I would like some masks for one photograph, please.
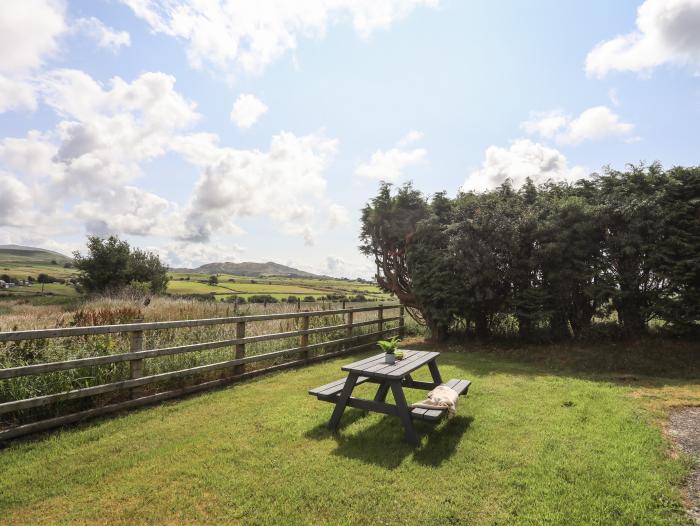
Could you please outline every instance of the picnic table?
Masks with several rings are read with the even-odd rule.
[[[431,390],[443,383],[436,361],[440,353],[426,351],[404,350],[404,360],[397,360],[395,364],[385,364],[383,353],[340,367],[348,373],[347,377],[310,390],[309,394],[316,396],[320,400],[336,404],[327,426],[332,430],[336,430],[346,407],[352,407],[399,417],[404,428],[406,440],[413,445],[419,445],[419,439],[413,424],[412,419],[420,419],[436,423],[446,415],[446,409],[411,408],[407,402],[403,389],[408,388]],[[352,393],[356,386],[367,382],[379,384],[373,400],[353,397]],[[460,395],[467,394],[471,381],[452,379],[445,383]],[[416,381],[411,377],[411,373],[424,366],[428,366],[433,382]],[[391,388],[395,404],[388,404],[385,398]]]

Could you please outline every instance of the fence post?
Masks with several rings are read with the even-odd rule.
[[[383,314],[383,310],[384,308],[383,304],[380,304],[378,308],[378,330],[380,333],[378,336],[378,340],[382,338],[382,336],[381,332],[384,330]]]
[[[402,304],[399,308],[399,339],[403,339],[405,335],[405,326],[404,311],[404,307]]]
[[[300,347],[307,347],[309,343],[309,337],[308,333],[303,333],[300,338]],[[309,321],[310,315],[302,316],[302,330],[307,331],[309,328]],[[302,352],[302,356],[305,361],[309,359],[309,351],[307,350]]]
[[[139,352],[143,350],[143,331],[137,331],[129,332],[130,352]],[[130,367],[130,379],[135,379],[143,377],[143,359],[134,359],[129,361]],[[143,388],[141,387],[130,388],[130,397],[133,399],[138,398],[142,395]],[[138,319],[133,321],[135,323],[139,323],[143,322],[143,319]]]
[[[347,313],[347,320],[346,337],[348,338],[352,337],[353,331],[353,312],[351,311]]]
[[[240,321],[236,323],[236,338],[239,339],[245,338],[246,332],[246,321]],[[246,354],[245,343],[235,344],[235,359],[244,358]],[[239,364],[234,367],[234,374],[243,374],[246,368],[245,364]]]

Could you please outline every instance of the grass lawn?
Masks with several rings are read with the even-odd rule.
[[[457,417],[436,426],[416,422],[423,443],[416,451],[404,443],[399,419],[348,409],[337,436],[324,429],[333,406],[305,394],[307,389],[341,377],[340,366],[354,357],[252,380],[229,388],[14,444],[0,452],[0,522],[8,524],[230,523],[254,524],[688,524],[682,505],[681,484],[691,465],[686,458],[671,455],[660,425],[666,406],[679,399],[699,403],[699,382],[688,377],[653,378],[638,374],[619,378],[615,372],[574,371],[570,366],[545,357],[526,360],[519,353],[455,352],[444,352],[438,360],[444,378],[466,378],[474,381],[469,396],[461,399]],[[419,399],[424,392],[409,390],[409,401]],[[358,387],[366,397],[372,394],[371,384]],[[427,379],[427,371],[414,377]]]

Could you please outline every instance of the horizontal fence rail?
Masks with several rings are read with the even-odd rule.
[[[33,377],[60,371],[125,363],[129,364],[129,379],[0,403],[0,415],[51,406],[65,401],[85,399],[106,394],[124,394],[125,400],[56,417],[0,429],[0,442],[27,434],[102,415],[224,385],[234,381],[282,369],[304,365],[365,349],[375,344],[376,340],[392,334],[404,335],[404,308],[399,305],[380,305],[368,307],[260,315],[156,322],[137,322],[114,325],[0,332],[0,343],[113,334],[127,334],[129,338],[129,352],[18,366],[0,369],[0,382],[23,377]],[[236,338],[143,350],[144,332],[209,326],[234,325]],[[157,357],[179,355],[228,347],[233,349],[232,359],[154,374],[144,374],[144,360]],[[246,336],[246,326],[253,322],[297,319],[302,328],[298,330]],[[195,378],[214,372],[228,374],[221,378],[203,381],[163,392],[143,395],[143,387],[170,380]],[[246,345],[255,343],[299,337],[300,345],[262,354],[246,355]],[[309,328],[309,319],[329,315],[345,315],[345,323]],[[246,364],[296,356],[301,358],[250,371],[246,370]],[[343,331],[344,337],[310,344],[308,336]],[[354,314],[377,312],[377,317],[366,321],[354,321]],[[377,331],[353,334],[355,328],[377,325]],[[313,357],[309,352],[322,350],[327,347],[340,347],[340,351],[326,352]],[[387,317],[383,314],[388,310],[398,310],[398,315]],[[396,326],[386,328],[386,324],[396,322]]]

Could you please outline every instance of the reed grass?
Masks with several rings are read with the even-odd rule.
[[[19,302],[4,302],[5,314],[0,315],[0,329],[23,330],[129,323],[137,320],[150,321],[185,320],[246,315],[297,312],[296,304],[254,304],[235,307],[230,304],[164,297],[156,297],[147,305],[138,297],[106,297],[87,301],[74,310],[66,310],[54,305],[39,307]],[[109,334],[0,343],[0,369],[43,363],[124,353],[129,351],[129,334]],[[31,376],[0,380],[0,403],[62,392],[129,379],[129,362],[113,364],[86,367]],[[209,326],[145,331],[143,349],[154,349],[235,338],[235,323]],[[144,375],[152,375],[230,360],[234,358],[234,347],[192,352],[146,359],[144,363]],[[84,399],[62,402],[50,406],[1,415],[0,426],[14,425],[102,405],[125,398],[126,393],[111,393]],[[246,323],[246,336],[251,336],[301,330],[301,318],[250,322]],[[144,387],[144,395],[229,375],[231,371],[224,370],[193,377],[179,378]],[[246,344],[246,356],[254,356],[299,346],[299,337]],[[344,315],[329,314],[310,318],[310,328],[346,324]],[[309,335],[309,344],[320,343],[346,337],[345,327],[335,331]],[[294,355],[247,364],[248,371],[295,359]],[[303,306],[302,310],[328,310],[341,308],[340,304],[324,303]],[[354,313],[354,323],[377,319],[376,311]],[[375,324],[353,329],[353,336],[377,331]],[[336,345],[310,351],[311,356],[338,350]],[[397,310],[386,310],[385,317],[396,317]],[[377,306],[377,303],[359,304],[353,302],[352,307],[368,305]],[[385,328],[396,327],[397,323],[385,323]]]

